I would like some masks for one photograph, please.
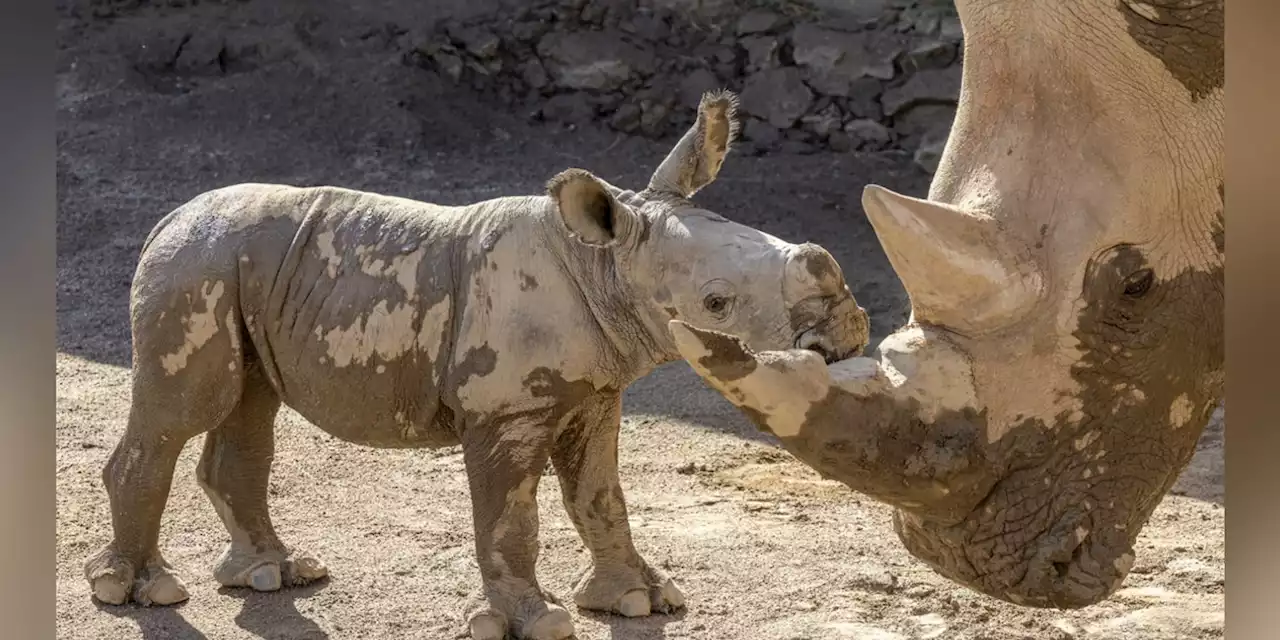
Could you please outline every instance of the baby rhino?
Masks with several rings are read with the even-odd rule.
[[[688,198],[715,179],[737,126],[734,95],[720,91],[703,96],[696,120],[640,192],[623,190],[577,168],[551,178],[545,195],[497,198],[461,208],[337,188],[242,184],[203,193],[163,218],[146,240],[132,284],[133,388],[127,427],[103,472],[115,529],[113,541],[85,563],[93,594],[106,603],[171,604],[189,597],[184,584],[160,555],[158,533],[177,457],[190,437],[207,434],[196,476],[231,536],[213,573],[220,584],[269,591],[325,577],[323,563],[279,540],[268,513],[268,477],[273,455],[273,421],[282,403],[338,439],[373,447],[432,448],[461,444],[470,486],[477,557],[486,604],[468,618],[474,638],[561,639],[574,633],[570,614],[540,587],[534,571],[539,548],[535,491],[548,459],[554,464],[565,506],[594,562],[575,587],[574,602],[584,608],[638,617],[683,606],[679,587],[636,552],[616,468],[621,394],[631,382],[680,355],[667,326],[672,318],[739,336],[758,351],[809,347],[832,361],[859,353],[868,342],[868,317],[851,296],[835,259],[815,244],[794,245],[697,207]]]

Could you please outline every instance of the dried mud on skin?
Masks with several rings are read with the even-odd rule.
[[[129,395],[128,285],[142,240],[161,215],[202,190],[244,180],[335,184],[448,203],[537,191],[549,176],[578,165],[619,184],[642,183],[673,140],[623,134],[599,119],[568,128],[531,120],[433,69],[406,63],[401,32],[435,33],[434,12],[448,12],[459,23],[484,16],[484,2],[449,0],[437,3],[189,3],[107,2],[60,4],[58,76],[59,153],[57,423],[57,637],[66,639],[455,638],[465,630],[458,614],[478,593],[468,494],[459,451],[378,451],[335,441],[287,410],[281,412],[269,502],[281,537],[320,556],[333,577],[312,587],[264,594],[217,588],[210,571],[227,541],[225,531],[193,476],[202,442],[193,439],[180,458],[162,527],[164,555],[186,578],[192,599],[176,608],[101,607],[90,599],[81,563],[111,535],[100,471],[125,424]],[[632,620],[572,610],[580,639],[648,640],[662,638],[759,639],[974,640],[1097,638],[1152,640],[1222,637],[1223,596],[1222,423],[1216,420],[1202,438],[1200,451],[1139,539],[1136,568],[1119,595],[1094,607],[1073,613],[1022,609],[980,596],[941,579],[906,554],[890,529],[889,509],[821,479],[772,444],[679,362],[638,382],[626,393],[619,459],[637,546],[683,585],[690,609],[675,615]],[[874,181],[905,193],[923,194],[929,177],[913,166],[913,150],[787,150],[780,144],[766,156],[740,158],[700,197],[715,209],[791,241],[821,241],[839,260],[859,301],[871,312],[874,336],[882,336],[905,319],[905,298],[856,202],[863,184]],[[539,495],[542,530],[539,573],[545,587],[563,599],[589,560],[562,507],[553,476],[547,475]]]

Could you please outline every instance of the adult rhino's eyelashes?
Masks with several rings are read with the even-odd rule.
[[[1142,269],[1127,277],[1124,282],[1124,295],[1135,298],[1144,296],[1149,290],[1154,280],[1154,272],[1150,269]]]

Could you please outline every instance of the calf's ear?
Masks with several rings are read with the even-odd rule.
[[[738,99],[734,93],[723,90],[705,93],[700,102],[696,121],[671,151],[651,177],[648,187],[650,191],[670,193],[687,198],[714,181],[729,150],[731,142],[737,135],[739,124],[736,114]]]
[[[596,246],[611,246],[617,243],[635,221],[635,213],[616,199],[608,185],[586,170],[578,169],[568,169],[554,176],[547,184],[547,192],[555,204],[560,218],[572,235],[585,244]]]

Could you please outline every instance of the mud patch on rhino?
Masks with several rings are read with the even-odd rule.
[[[1163,2],[1140,2],[1132,0],[1119,0],[1118,7],[1125,19],[1129,33],[1143,49],[1158,58],[1165,67],[1190,93],[1193,101],[1198,101],[1224,85],[1224,0],[1167,0]]]
[[[747,352],[742,341],[738,338],[717,332],[707,332],[698,336],[703,345],[710,353],[698,359],[698,364],[716,377],[729,382],[735,381],[745,377],[756,369],[757,363]]]

